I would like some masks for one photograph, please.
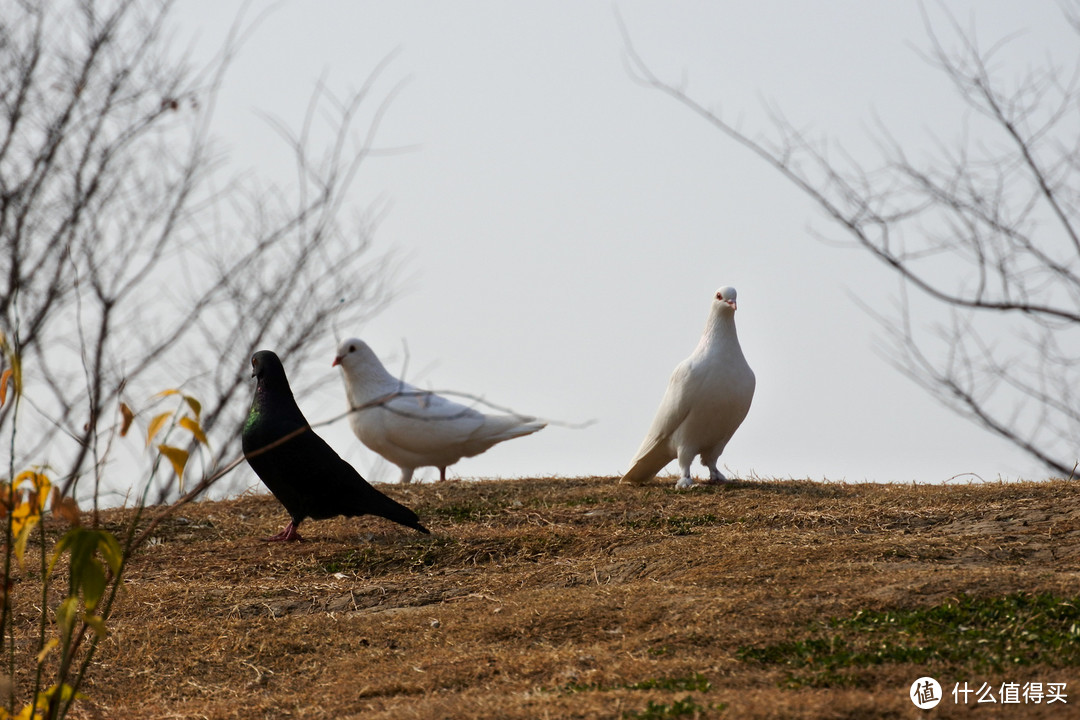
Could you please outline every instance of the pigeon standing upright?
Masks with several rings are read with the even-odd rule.
[[[409,483],[416,467],[432,466],[440,468],[440,480],[445,480],[446,468],[463,458],[478,455],[500,442],[539,431],[547,424],[529,416],[506,415],[488,415],[430,392],[422,391],[390,374],[365,342],[354,338],[341,341],[332,366],[341,365],[348,400],[353,411],[349,414],[352,429],[362,443],[401,469],[401,483]]]
[[[748,413],[755,389],[755,376],[744,356],[737,336],[734,318],[737,292],[734,287],[724,287],[716,292],[704,332],[694,352],[675,369],[649,431],[621,482],[641,484],[651,479],[672,460],[677,458],[682,472],[676,487],[687,488],[693,485],[690,467],[694,457],[700,455],[701,462],[709,469],[711,483],[725,482],[727,478],[717,469],[717,460],[727,444]]]
[[[375,489],[312,430],[296,403],[280,360],[272,351],[259,351],[252,356],[253,377],[257,378],[256,390],[242,434],[242,448],[248,463],[289,513],[291,521],[283,531],[267,539],[271,541],[293,541],[302,539],[297,530],[304,518],[323,519],[340,515],[351,516],[374,514],[415,529],[425,534],[429,533],[413,511]]]

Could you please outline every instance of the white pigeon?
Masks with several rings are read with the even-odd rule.
[[[351,427],[362,443],[402,470],[401,483],[409,483],[416,468],[430,466],[439,468],[441,480],[445,480],[446,468],[463,458],[478,455],[500,442],[537,432],[547,424],[532,417],[511,415],[489,415],[430,392],[421,390],[391,375],[366,343],[354,338],[341,341],[332,365],[341,365],[348,400],[354,411],[349,414]]]
[[[682,472],[677,488],[692,488],[691,463],[698,455],[709,471],[711,484],[727,481],[717,467],[717,460],[727,444],[748,413],[755,389],[755,376],[744,356],[738,339],[734,319],[737,292],[734,287],[724,287],[716,292],[704,332],[694,352],[675,368],[650,429],[621,482],[639,484],[649,481],[673,459],[677,459]]]

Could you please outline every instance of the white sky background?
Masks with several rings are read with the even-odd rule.
[[[987,479],[1045,476],[1040,465],[943,408],[874,352],[884,334],[851,297],[886,310],[896,292],[895,278],[862,251],[824,245],[813,232],[844,238],[774,171],[674,101],[631,80],[613,10],[617,6],[642,57],[662,79],[685,80],[689,94],[751,133],[769,130],[763,103],[775,103],[794,124],[840,140],[860,159],[876,114],[901,139],[929,151],[930,132],[947,139],[956,132],[956,101],[947,82],[914,49],[927,47],[916,2],[592,2],[384,2],[328,0],[282,3],[265,17],[234,62],[216,107],[215,134],[228,149],[230,166],[285,185],[293,179],[288,152],[262,113],[299,129],[313,88],[320,78],[341,97],[358,88],[386,54],[400,50],[377,85],[376,100],[407,79],[389,110],[376,145],[412,149],[368,161],[354,190],[357,211],[383,200],[390,208],[376,231],[377,248],[396,250],[404,262],[398,300],[365,327],[340,329],[367,340],[395,373],[403,363],[402,341],[409,343],[409,380],[424,387],[470,392],[525,413],[569,421],[598,420],[585,430],[551,427],[455,465],[450,476],[619,475],[638,447],[674,368],[696,345],[715,289],[729,283],[739,290],[737,321],[743,348],[759,382],[750,414],[720,460],[731,476],[937,482],[965,472]],[[978,1],[944,4],[987,42],[1027,28],[1015,47],[1023,65],[1076,41],[1053,2]],[[198,33],[196,58],[217,48],[241,6],[235,0],[185,0],[176,6],[185,33]],[[375,459],[341,422],[319,432],[370,479],[395,481],[398,471]],[[344,411],[344,390],[337,376],[324,394],[298,399],[310,422]],[[325,365],[285,368],[291,376],[331,375],[336,338],[325,337]]]

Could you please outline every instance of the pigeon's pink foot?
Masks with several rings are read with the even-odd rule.
[[[440,482],[447,482],[446,475],[446,467],[440,467]],[[456,478],[450,482],[458,482],[458,478]]]
[[[283,531],[275,535],[263,539],[264,542],[295,542],[303,541],[302,537],[298,532],[293,522],[290,522]]]

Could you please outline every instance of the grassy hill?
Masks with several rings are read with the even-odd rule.
[[[620,486],[612,478],[542,479],[383,487],[417,511],[433,533],[429,538],[374,517],[306,523],[303,544],[260,543],[287,522],[283,510],[267,495],[190,505],[166,522],[128,567],[124,593],[76,714],[92,718],[782,718],[922,717],[907,696],[912,681],[925,674],[939,679],[946,697],[932,717],[1080,717],[1080,492],[1072,482],[927,486],[754,481],[676,493],[669,482],[641,488]],[[1065,682],[1068,703],[955,704],[951,692],[957,682],[970,686]],[[121,510],[104,516],[119,527]]]

